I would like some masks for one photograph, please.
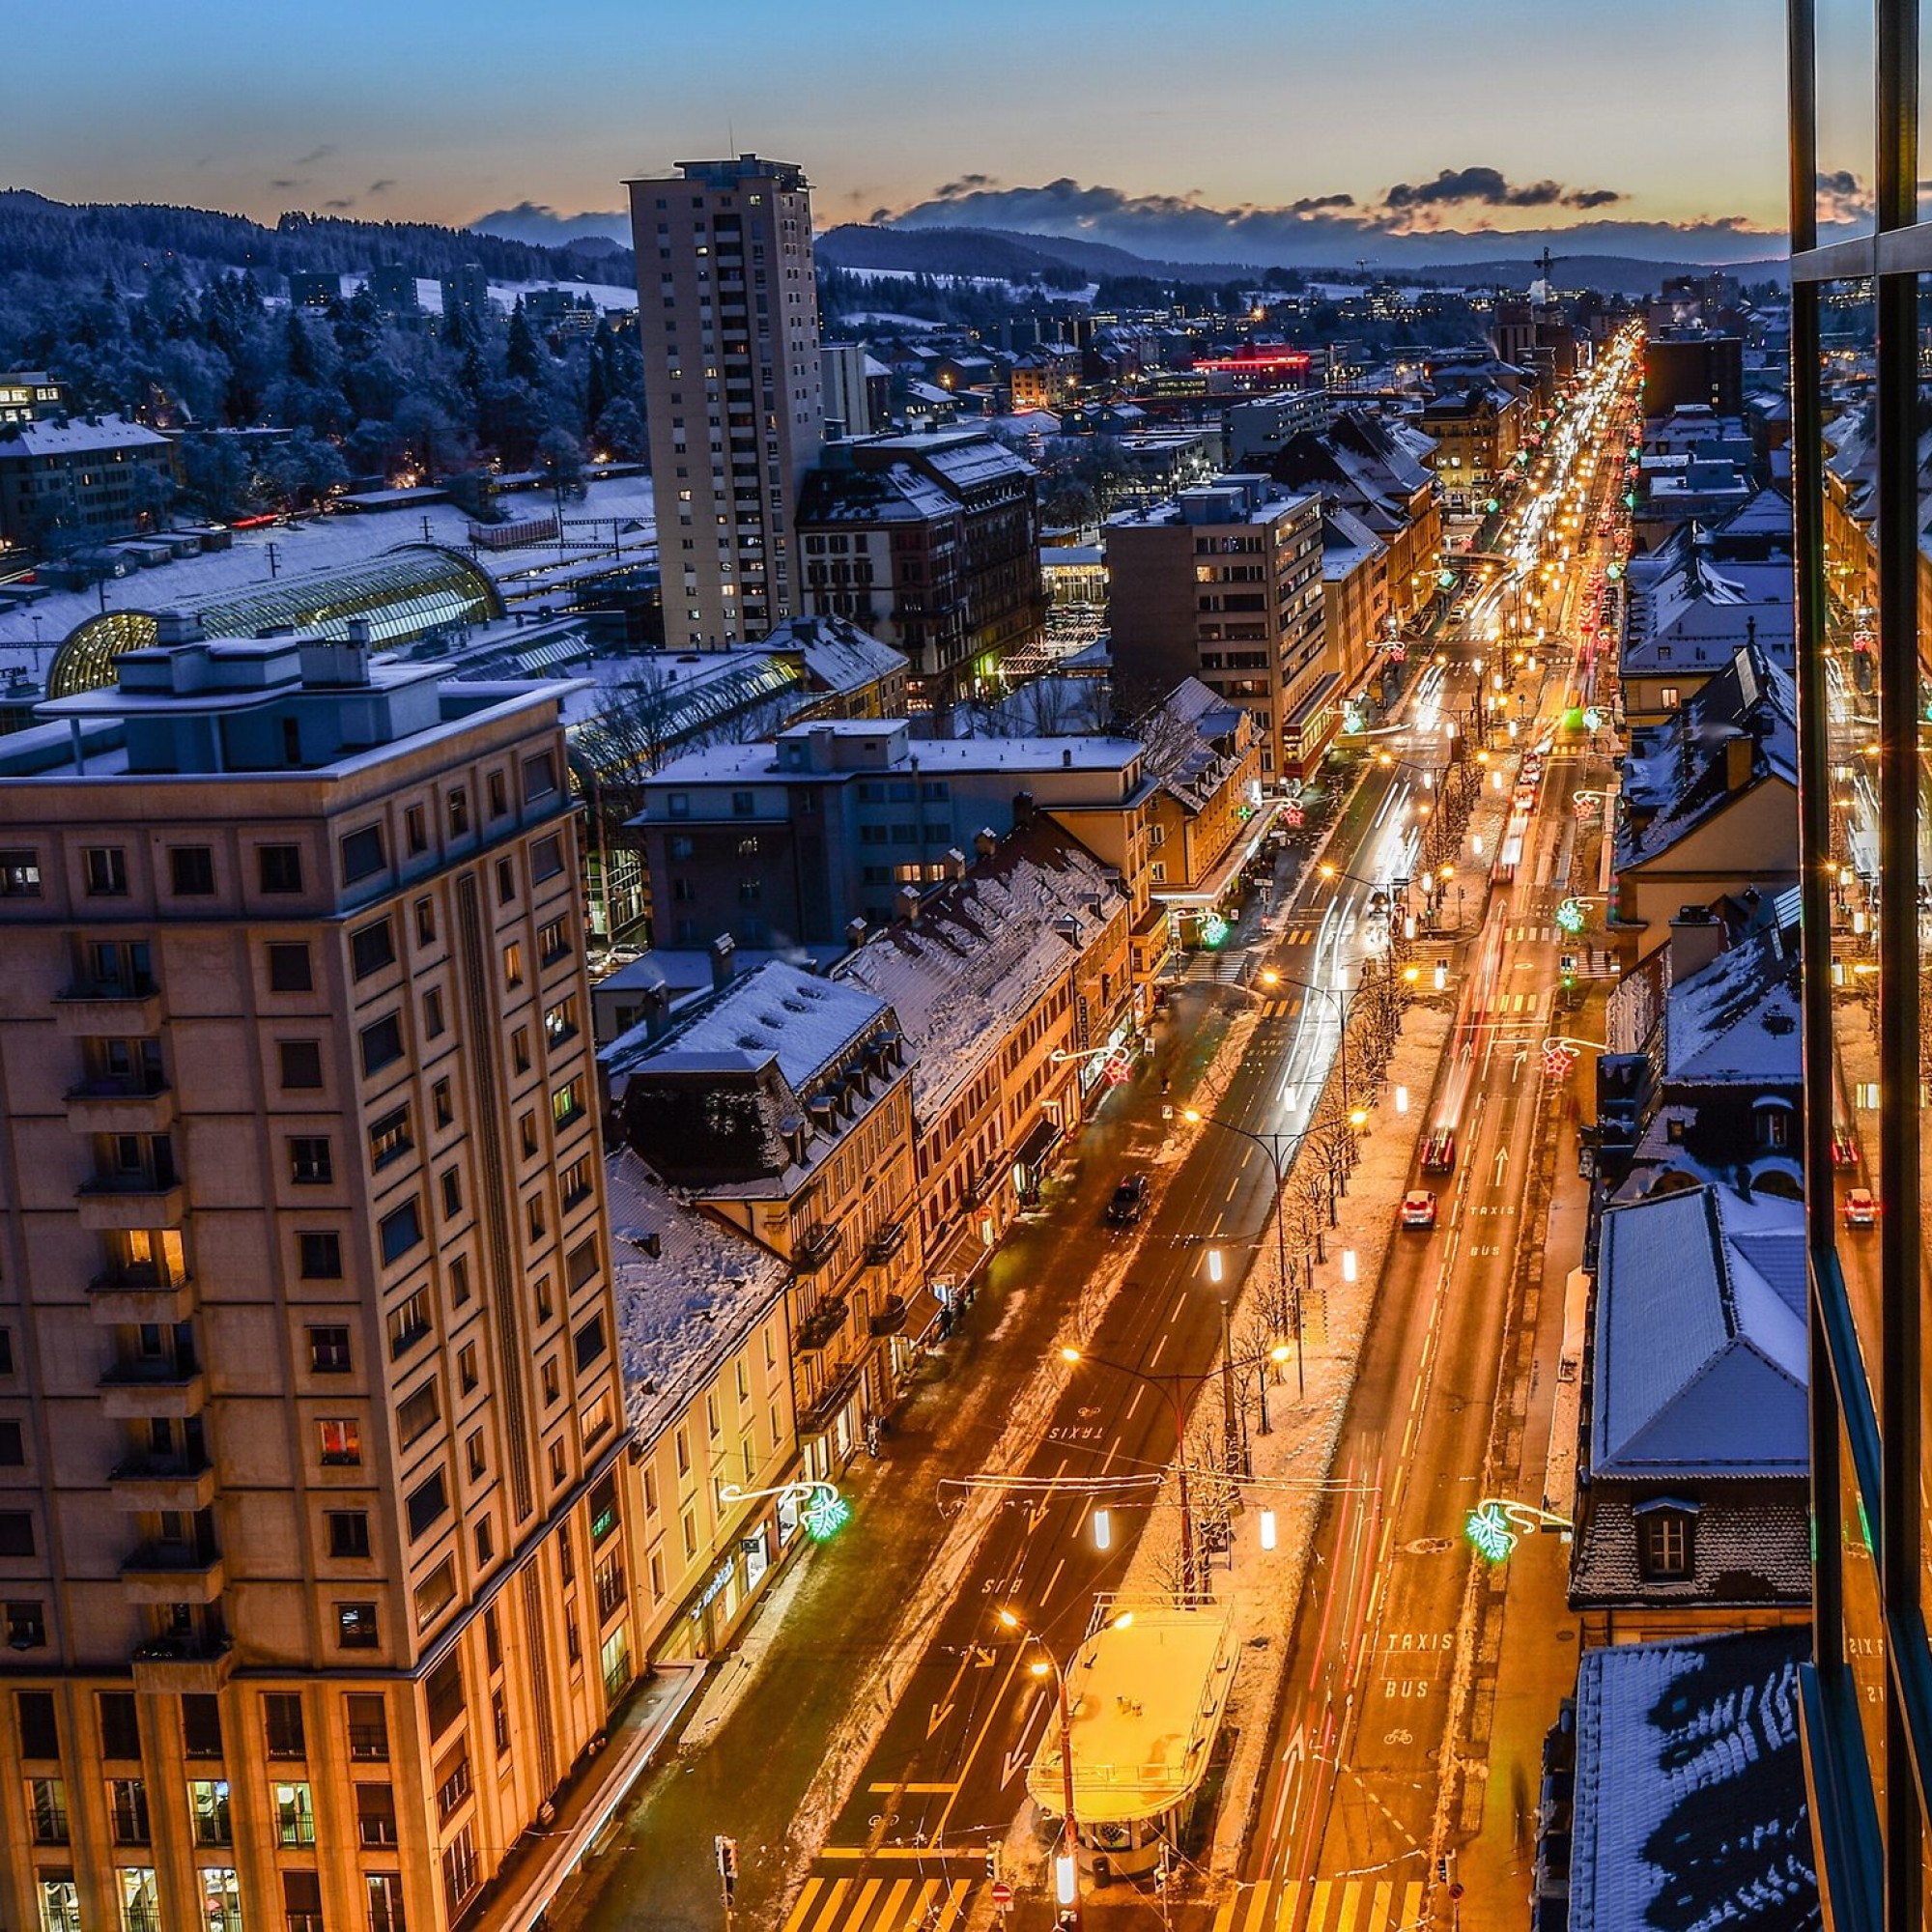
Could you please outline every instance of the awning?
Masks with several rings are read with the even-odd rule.
[[[1062,1129],[1058,1122],[1044,1115],[1027,1134],[1013,1156],[1013,1165],[1037,1171],[1046,1156],[1061,1137]]]
[[[947,1298],[955,1297],[985,1264],[993,1250],[981,1238],[979,1213],[972,1213],[946,1240],[926,1268],[928,1286],[934,1291],[942,1291]]]
[[[1210,874],[1196,886],[1185,889],[1152,889],[1151,898],[1176,912],[1216,905],[1235,877],[1256,855],[1285,802],[1276,798],[1265,802],[1243,829],[1243,835],[1234,842]]]

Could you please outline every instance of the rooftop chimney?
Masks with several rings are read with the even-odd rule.
[[[655,1040],[662,1037],[669,1027],[669,989],[664,985],[654,985],[644,991],[641,1003],[641,1010],[647,1040]]]
[[[957,846],[948,848],[943,861],[946,877],[950,880],[959,880],[965,877],[968,867],[968,863],[963,852]]]
[[[168,647],[202,640],[204,635],[197,613],[177,609],[171,609],[155,613],[156,635],[155,642],[157,646]]]
[[[866,920],[861,917],[854,917],[844,926],[844,936],[848,947],[855,950],[864,944],[867,936],[867,928]]]
[[[1716,958],[1722,949],[1724,928],[1710,908],[1687,904],[1669,922],[1669,968],[1672,984],[1680,983]]]
[[[909,923],[917,923],[920,916],[921,895],[917,887],[909,884],[899,888],[895,897],[895,908],[897,917]]]
[[[728,933],[716,937],[709,948],[714,988],[722,989],[729,983],[733,976],[734,968],[735,941]]]
[[[989,828],[982,828],[975,837],[975,850],[978,857],[983,860],[991,857],[998,847],[998,836]]]

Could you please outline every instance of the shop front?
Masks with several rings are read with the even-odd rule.
[[[787,1491],[771,1499],[761,1499],[760,1512],[747,1520],[716,1553],[713,1565],[654,1646],[653,1662],[672,1663],[706,1660],[719,1654],[731,1641],[761,1596],[772,1574],[796,1545],[802,1525],[802,1504],[796,1492]]]

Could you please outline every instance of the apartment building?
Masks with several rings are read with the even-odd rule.
[[[1162,695],[1189,675],[1253,712],[1262,738],[1262,770],[1272,781],[1303,775],[1320,756],[1335,727],[1340,676],[1324,659],[1321,501],[1318,493],[1287,493],[1266,476],[1240,474],[1183,490],[1169,501],[1110,519],[1106,531],[1112,648],[1117,683]]]
[[[1046,600],[1038,559],[1037,474],[1032,466],[984,430],[969,428],[880,437],[835,445],[807,480],[798,520],[807,610],[848,617],[911,659],[914,709],[942,707],[998,685],[1004,661],[1037,644],[1044,632]]]
[[[796,1472],[798,1458],[786,1308],[787,1265],[776,1252],[673,1193],[636,1152],[624,1147],[607,1162],[617,1318],[634,1447],[630,1479],[640,1610],[638,1648],[640,1664],[714,1657],[742,1626],[784,1557],[798,1547],[800,1497],[781,1493]]]
[[[909,1073],[903,1034],[890,1006],[865,990],[775,960],[739,975],[668,1026],[653,1015],[602,1052],[614,1134],[688,1200],[787,1263],[786,1305],[792,1394],[803,1474],[811,1480],[835,1476],[857,1451],[867,1418],[886,1413],[895,1403],[890,1353],[879,1346],[901,1322],[920,1271]]]
[[[676,175],[629,182],[667,644],[675,651],[753,641],[801,608],[792,532],[799,484],[817,456],[824,425],[810,188],[801,168],[747,154],[733,159],[678,162]]]
[[[109,687],[51,702],[0,754],[0,1586],[10,1648],[0,1698],[0,1898],[8,1923],[52,1932],[161,1926],[445,1928],[474,1915],[494,1872],[604,1729],[634,1673],[628,1532],[618,1481],[624,1432],[593,1114],[581,905],[556,684],[441,682],[434,666],[370,665],[365,650],[287,637],[132,650]]]
[[[912,1102],[921,1241],[932,1293],[920,1301],[902,1346],[911,1348],[968,1280],[1037,1187],[1055,1147],[1080,1123],[1103,1091],[1109,1068],[1129,1064],[1136,1037],[1129,945],[1130,908],[1116,875],[1065,830],[1038,816],[1001,838],[981,834],[970,867],[962,857],[946,882],[907,898],[902,916],[839,964],[835,976],[890,1002],[905,1031],[912,1065]]]

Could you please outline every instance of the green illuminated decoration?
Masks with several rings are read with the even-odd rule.
[[[1556,924],[1566,933],[1574,935],[1582,931],[1586,921],[1586,910],[1582,903],[1574,897],[1563,900],[1556,908],[1553,917]]]
[[[1606,577],[1613,582],[1619,580],[1623,573],[1622,563],[1613,561],[1606,568]]]
[[[1500,1503],[1489,1502],[1479,1509],[1470,1512],[1465,1522],[1465,1534],[1479,1556],[1490,1563],[1502,1563],[1511,1555],[1520,1538],[1511,1525]]]
[[[1439,573],[1437,581],[1439,589],[1447,590],[1453,588],[1457,581],[1454,572],[1444,570]]]
[[[1209,911],[1201,918],[1199,929],[1202,945],[1210,948],[1217,948],[1225,942],[1230,930],[1228,923],[1218,913]]]
[[[1603,712],[1597,707],[1591,706],[1583,709],[1581,722],[1586,729],[1592,732],[1601,729],[1605,721]]]
[[[802,1520],[805,1528],[813,1541],[822,1543],[828,1540],[850,1519],[852,1511],[850,1502],[834,1489],[826,1486],[817,1488],[802,1513]]]

